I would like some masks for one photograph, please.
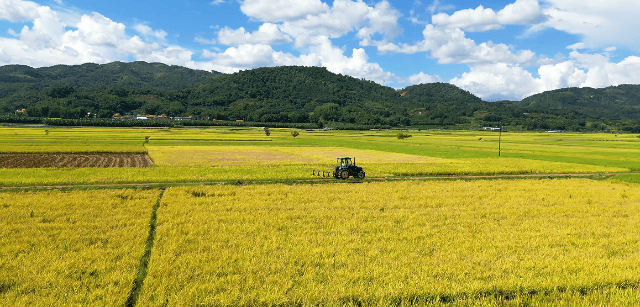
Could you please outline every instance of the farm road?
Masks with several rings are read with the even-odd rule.
[[[510,179],[514,180],[523,179],[549,179],[580,178],[603,179],[614,175],[627,174],[640,175],[640,173],[634,172],[623,172],[619,173],[556,173],[534,174],[508,174],[486,175],[451,175],[429,176],[407,176],[385,177],[369,177],[363,180],[350,179],[344,180],[338,180],[331,178],[322,178],[314,177],[307,179],[283,180],[258,180],[240,181],[236,180],[218,181],[186,182],[155,182],[133,183],[99,184],[85,184],[51,185],[15,186],[0,186],[0,191],[23,190],[76,189],[103,189],[126,188],[146,188],[153,189],[157,188],[162,189],[175,186],[216,185],[236,185],[259,184],[272,184],[276,183],[297,184],[343,183],[374,182],[392,181],[421,180],[471,180],[494,179]]]

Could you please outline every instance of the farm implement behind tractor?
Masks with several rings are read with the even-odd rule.
[[[341,157],[337,159],[337,163],[333,171],[334,172],[313,170],[313,175],[325,177],[329,177],[331,176],[337,179],[341,179],[345,180],[352,177],[360,179],[365,179],[365,173],[362,168],[363,167],[356,166],[355,157],[353,160],[353,164],[350,157]]]

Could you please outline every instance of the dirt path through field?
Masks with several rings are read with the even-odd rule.
[[[216,181],[188,182],[155,182],[133,183],[99,184],[54,185],[14,186],[0,186],[0,191],[5,190],[17,190],[34,189],[38,190],[55,189],[89,189],[96,188],[100,189],[123,188],[164,188],[177,186],[219,185],[273,184],[277,183],[294,184],[311,184],[334,183],[350,183],[393,181],[418,180],[471,180],[494,179],[530,179],[534,178],[543,179],[584,178],[601,179],[615,175],[623,174],[640,175],[640,173],[625,173],[574,173],[518,174],[480,175],[472,175],[430,176],[384,177],[370,177],[363,180],[352,179],[344,180],[339,180],[331,178],[322,178],[314,177],[307,179],[283,180],[258,180],[240,181],[236,180]]]

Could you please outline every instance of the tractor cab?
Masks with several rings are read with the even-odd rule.
[[[333,173],[334,178],[339,179],[348,179],[349,176],[355,177],[361,179],[365,179],[365,173],[361,167],[356,166],[355,161],[355,157],[353,160],[353,164],[350,157],[339,157]]]
[[[337,158],[337,165],[344,166],[352,165],[351,164],[351,158],[349,157],[339,157],[341,158]]]

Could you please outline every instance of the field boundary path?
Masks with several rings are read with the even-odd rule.
[[[289,184],[311,184],[334,183],[349,183],[393,181],[419,180],[487,180],[510,179],[514,180],[523,179],[550,179],[579,178],[602,179],[616,175],[640,175],[640,172],[621,172],[617,173],[554,173],[532,174],[507,174],[485,175],[448,175],[426,176],[406,176],[384,177],[368,177],[363,180],[355,179],[339,180],[331,178],[288,179],[278,180],[232,180],[210,181],[184,182],[154,182],[122,183],[104,184],[100,183],[92,184],[70,184],[48,185],[14,186],[0,186],[0,191],[23,190],[76,189],[96,189],[129,188],[164,189],[168,187],[202,185],[237,185],[260,184],[276,184],[280,183]]]
[[[144,252],[140,260],[140,264],[134,281],[128,297],[124,305],[127,307],[132,307],[136,305],[145,280],[147,275],[151,254],[153,248],[156,235],[157,216],[157,212],[160,206],[162,198],[166,190],[163,189],[157,199],[155,204],[152,209],[152,212],[149,224],[149,231],[145,246]]]

